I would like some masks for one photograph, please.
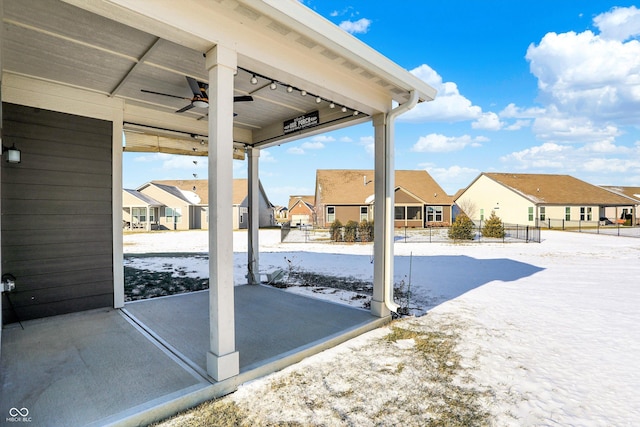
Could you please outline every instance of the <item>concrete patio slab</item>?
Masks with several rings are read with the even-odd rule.
[[[241,373],[250,370],[295,350],[299,350],[353,328],[376,321],[369,311],[300,296],[270,287],[258,285],[235,286],[236,338],[236,347],[239,352]],[[154,334],[196,370],[206,376],[206,355],[209,349],[209,316],[208,309],[209,291],[203,291],[135,302],[126,304],[125,311],[142,326]]]
[[[206,380],[169,355],[124,318],[118,310],[104,309],[23,322],[24,330],[16,323],[3,328],[0,376],[0,424],[43,426],[80,426],[89,424],[142,404],[179,391],[190,391],[210,385]],[[6,421],[19,411],[19,419],[25,415],[29,421]]]
[[[240,286],[235,288],[236,320],[236,345],[240,354],[241,374],[223,382],[215,382],[206,375],[206,353],[208,349],[208,291],[198,292],[129,303],[123,310],[102,309],[23,322],[24,330],[17,324],[6,325],[2,331],[0,378],[0,424],[40,426],[123,426],[144,425],[233,391],[242,383],[268,374],[381,325],[389,320],[376,318],[367,311],[300,296],[265,286]]]

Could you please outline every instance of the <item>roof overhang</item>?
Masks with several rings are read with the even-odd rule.
[[[138,0],[3,0],[2,64],[3,100],[38,107],[46,107],[52,103],[51,98],[106,104],[121,110],[127,136],[126,151],[156,151],[181,154],[207,154],[207,109],[197,107],[181,113],[175,112],[190,102],[192,94],[185,76],[207,83],[208,74],[204,54],[218,44],[238,52],[238,70],[234,83],[234,96],[252,96],[253,102],[234,102],[234,141],[238,147],[266,147],[368,121],[372,116],[388,113],[395,105],[407,102],[413,90],[422,102],[435,98],[435,90],[407,71],[297,1],[251,0],[200,1],[194,0],[142,2]],[[300,117],[314,117],[315,126],[285,130],[285,123]]]

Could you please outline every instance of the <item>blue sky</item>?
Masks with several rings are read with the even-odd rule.
[[[450,195],[465,187],[482,172],[550,173],[571,175],[593,184],[640,186],[640,10],[632,4],[620,2],[567,0],[563,1],[461,0],[436,1],[414,0],[394,3],[365,0],[347,1],[305,0],[304,4],[424,80],[439,91],[435,102],[421,104],[396,121],[396,169],[426,169]],[[315,169],[373,169],[373,127],[369,123],[263,150],[260,162],[260,179],[272,203],[286,205],[289,195],[314,194]],[[206,159],[200,158],[196,166],[191,158],[158,154],[124,153],[124,188],[133,188],[155,179],[179,179],[206,178]],[[234,177],[246,177],[246,163],[234,161]]]

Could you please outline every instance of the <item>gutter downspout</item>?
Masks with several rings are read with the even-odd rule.
[[[385,242],[389,245],[390,249],[387,253],[388,259],[385,259],[387,280],[384,280],[384,302],[387,308],[392,312],[397,313],[399,306],[394,302],[393,289],[393,245],[394,217],[393,212],[395,204],[394,190],[395,188],[395,176],[394,153],[395,147],[394,138],[394,122],[397,117],[415,107],[419,99],[418,94],[415,90],[411,90],[409,100],[393,109],[386,115],[385,139],[387,144],[388,149],[387,156],[389,157],[387,174],[388,178],[387,185],[387,193],[391,199],[390,208],[391,211],[387,213],[387,226],[385,232]]]

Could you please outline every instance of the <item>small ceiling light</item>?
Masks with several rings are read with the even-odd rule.
[[[359,110],[358,112],[357,110],[353,112],[353,115],[356,116],[359,114]]]
[[[315,101],[317,102],[315,103],[320,103],[322,102],[322,98],[318,96]]]
[[[276,84],[273,80],[270,85],[270,89],[272,90],[276,90],[277,89],[277,85]]]
[[[303,90],[300,92],[301,96],[306,96],[307,94],[306,90]]]
[[[344,105],[341,109],[342,112],[345,113],[346,113],[347,109]]]
[[[287,90],[288,93],[291,93],[293,91],[293,87],[292,86],[288,86],[286,90]]]
[[[334,109],[335,107],[335,103],[331,102],[329,105],[330,110],[331,109]]]
[[[258,81],[257,76],[256,78],[255,74],[251,77],[250,82],[253,85],[257,85]]]
[[[16,148],[14,143],[10,148],[3,146],[2,147],[2,153],[7,153],[6,160],[8,163],[12,163],[16,164],[21,162],[21,151]]]

